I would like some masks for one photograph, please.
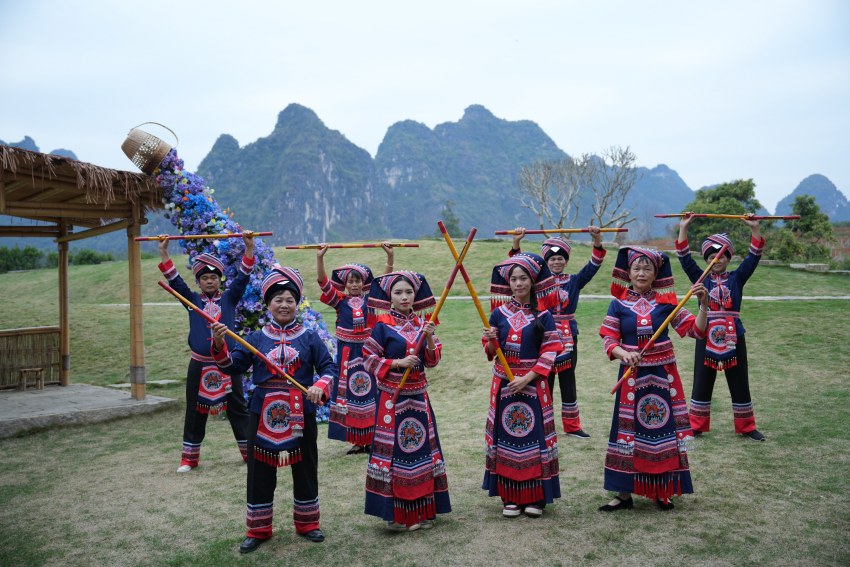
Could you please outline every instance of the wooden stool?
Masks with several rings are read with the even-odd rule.
[[[44,369],[40,367],[36,368],[22,368],[19,372],[19,377],[18,390],[25,391],[30,378],[35,378],[35,385],[37,390],[44,390]]]

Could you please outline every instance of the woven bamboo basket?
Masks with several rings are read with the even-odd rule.
[[[178,142],[177,135],[168,127],[156,122],[145,122],[131,129],[121,147],[126,156],[142,171],[150,176],[172,148],[169,144],[156,136],[138,128],[146,124],[154,124],[162,127],[172,133]]]

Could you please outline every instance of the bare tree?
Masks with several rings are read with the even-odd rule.
[[[611,146],[602,152],[601,157],[593,156],[583,156],[591,169],[589,173],[590,185],[593,195],[592,214],[591,223],[603,227],[614,227],[619,228],[636,220],[631,209],[625,208],[625,201],[638,179],[638,171],[635,165],[636,155],[627,147]]]
[[[549,162],[537,161],[522,167],[519,178],[522,206],[530,210],[537,216],[541,229],[547,227],[563,228],[566,223],[574,223],[578,215],[577,201],[581,188],[588,183],[587,168],[581,163],[567,157],[561,160]]]
[[[537,216],[541,229],[545,228],[544,221],[549,213],[550,194],[555,173],[553,163],[544,161],[536,161],[528,165],[523,166],[519,175],[519,182],[521,193],[521,205],[530,210]]]

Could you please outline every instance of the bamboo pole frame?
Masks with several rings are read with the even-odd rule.
[[[58,285],[60,342],[59,346],[60,354],[60,363],[59,378],[61,386],[68,386],[70,382],[70,334],[69,301],[68,267],[69,263],[69,248],[67,242],[57,243],[58,251]],[[60,236],[67,234],[68,228],[66,222],[58,222]]]
[[[468,290],[472,298],[483,325],[485,329],[489,329],[490,324],[473,284],[464,266],[460,264],[460,272],[466,284]],[[515,378],[505,357],[503,352],[497,342],[493,341],[497,356],[504,369],[509,381],[512,382]],[[442,221],[438,221],[438,226],[452,254],[457,262],[459,256],[456,248]]]
[[[667,317],[652,336],[645,346],[640,350],[641,358],[645,352],[653,346],[655,342],[672,320],[684,306],[693,294],[693,289],[690,289],[674,309]],[[728,249],[728,245],[724,245],[709,263],[703,273],[693,285],[701,283],[710,272],[713,266]],[[635,366],[630,366],[623,374],[612,389],[610,394],[614,394],[622,385],[635,369]]]
[[[473,227],[468,236],[463,249],[449,277],[442,293],[431,316],[431,320],[436,320],[449,293],[452,285],[462,264],[463,259],[471,246],[474,237],[477,232],[477,228]],[[412,368],[407,368],[404,373],[392,398],[392,405],[394,406],[400,393],[408,378]],[[419,338],[414,348],[414,352],[419,353],[425,342],[424,332]]]
[[[131,398],[138,400],[144,400],[146,396],[146,373],[144,357],[143,316],[142,287],[141,248],[134,239],[140,232],[142,216],[136,206],[134,215],[126,229],[127,239],[129,275],[130,331],[130,370]]]
[[[556,228],[558,229],[532,229],[523,231],[525,235],[552,234],[568,234],[587,233],[591,232],[587,228],[575,229],[576,228],[570,229]],[[629,228],[601,228],[600,233],[621,233],[628,232]],[[497,235],[515,235],[520,233],[515,230],[502,230],[494,232]]]
[[[308,389],[296,381],[279,366],[273,362],[249,343],[237,334],[228,328],[225,333],[232,338],[254,355],[261,359],[266,365],[276,373],[284,378],[305,394],[308,394]],[[192,303],[168,285],[160,280],[158,284],[185,305],[210,323],[216,323],[217,321],[204,311]]]

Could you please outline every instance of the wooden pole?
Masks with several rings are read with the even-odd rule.
[[[740,215],[730,214],[714,214],[708,213],[704,214],[694,213],[678,213],[674,214],[659,214],[653,215],[657,218],[676,218],[680,217],[703,218],[735,219],[742,220],[799,220],[801,215],[768,216],[770,215],[762,216],[747,214]]]
[[[144,400],[146,396],[146,373],[144,361],[144,350],[141,265],[141,252],[139,244],[134,240],[140,233],[142,216],[138,207],[134,207],[133,223],[126,228],[127,238],[129,274],[130,333],[130,372],[131,398],[138,400]]]
[[[379,244],[331,244],[327,245],[328,249],[355,248],[381,248],[383,244],[377,243]],[[285,246],[285,249],[319,249],[323,246],[319,244],[315,244],[313,245],[291,245]],[[421,245],[414,243],[389,243],[390,247],[417,248]]]
[[[158,236],[146,237],[136,237],[135,240],[140,242],[170,240],[187,240],[210,239],[241,238],[244,235],[241,233],[223,233],[219,234],[207,234],[185,235],[170,235],[162,237]],[[271,232],[257,232],[245,231],[245,234],[255,236],[270,236],[274,234]]]
[[[462,265],[463,260],[472,244],[477,228],[473,227],[470,232],[460,255],[456,260],[456,263],[449,277],[439,300],[431,316],[431,320],[436,320],[449,293],[452,285]],[[412,369],[409,367],[405,371],[395,392],[392,398],[392,405],[394,406],[401,391],[407,380]],[[425,343],[425,336],[422,332],[414,348],[414,352],[418,355],[420,351]]]
[[[61,242],[70,242],[109,233],[118,230],[128,227],[133,222],[132,219],[124,219],[112,223],[80,232],[69,234],[61,237]],[[59,237],[56,242],[60,242]]]
[[[287,380],[294,386],[307,395],[309,389],[299,383],[282,368],[273,362],[249,343],[237,334],[228,328],[225,333],[243,346],[251,353],[259,358],[270,369]],[[158,284],[182,303],[199,315],[212,324],[218,322],[203,310],[199,308],[181,295],[167,284],[160,280]]]
[[[655,342],[672,320],[684,306],[693,294],[693,290],[689,289],[687,293],[677,305],[675,309],[670,313],[651,337],[649,341],[640,351],[641,357],[649,349],[653,347]],[[723,245],[698,279],[693,285],[701,283],[710,272],[711,268],[728,249],[728,245]],[[612,389],[611,394],[615,393],[634,370],[635,366],[630,366],[624,373]]]
[[[490,325],[489,320],[483,308],[470,278],[464,266],[460,264],[460,272],[466,284],[477,310],[484,328],[489,329]],[[512,382],[515,378],[505,357],[503,352],[497,342],[493,341],[497,356],[504,369],[509,382]],[[456,248],[442,221],[438,221],[438,226],[454,258],[457,262],[459,256]]]
[[[564,234],[587,233],[591,232],[587,228],[575,229],[562,229],[557,229],[524,230],[524,234],[528,235],[547,234]],[[601,228],[600,233],[619,233],[628,232],[629,228]],[[495,235],[515,235],[519,233],[515,230],[503,230],[499,231],[495,231]]]
[[[59,378],[61,386],[68,386],[70,382],[70,337],[69,314],[69,299],[68,266],[69,258],[67,242],[62,242],[57,244],[58,248],[59,328],[60,332],[59,346],[60,352],[60,363]],[[64,221],[60,221],[58,225],[60,236],[68,234],[68,226]]]

